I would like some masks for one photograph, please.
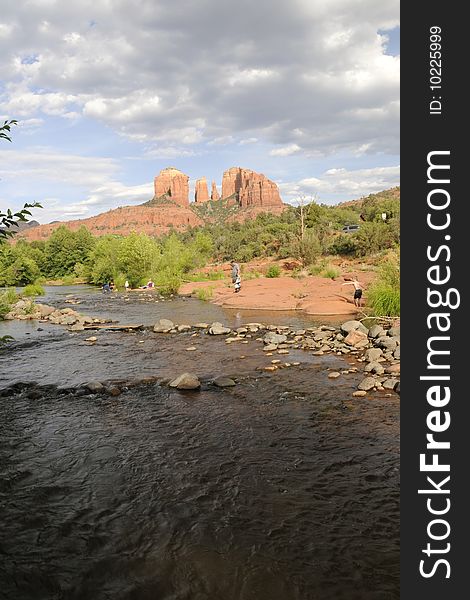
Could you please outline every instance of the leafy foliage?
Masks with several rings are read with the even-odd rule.
[[[400,316],[400,269],[399,256],[398,252],[390,252],[380,264],[379,269],[378,277],[370,286],[367,293],[367,305],[374,315],[379,316]]]

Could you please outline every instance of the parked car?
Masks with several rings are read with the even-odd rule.
[[[358,225],[347,225],[343,227],[342,231],[345,233],[353,233],[359,230],[360,226]]]

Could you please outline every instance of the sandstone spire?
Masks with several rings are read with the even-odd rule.
[[[207,202],[209,199],[207,183],[205,176],[196,181],[195,192],[195,202],[198,203]]]
[[[211,200],[215,201],[220,199],[220,195],[217,189],[217,187],[215,181],[212,181],[211,196]]]

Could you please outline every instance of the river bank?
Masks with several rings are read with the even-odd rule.
[[[334,315],[356,315],[358,311],[353,302],[353,286],[342,286],[345,282],[343,278],[331,279],[314,276],[305,276],[301,278],[295,278],[291,276],[282,276],[274,278],[260,277],[243,281],[241,291],[235,294],[232,286],[228,280],[195,282],[187,283],[180,287],[179,293],[185,295],[197,294],[199,290],[207,290],[210,301],[215,304],[228,308],[277,311],[291,310],[303,312],[308,315],[320,317]],[[371,282],[374,276],[373,272],[363,272],[360,279],[362,284],[367,285]]]

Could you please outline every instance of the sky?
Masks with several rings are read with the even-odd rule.
[[[24,202],[40,201],[44,208],[33,212],[39,222],[85,218],[119,206],[140,204],[153,196],[153,178],[166,166],[174,166],[190,176],[190,200],[196,179],[204,176],[220,188],[223,171],[235,165],[263,173],[278,184],[283,200],[294,205],[304,198],[330,204],[358,198],[399,184],[399,0],[345,0],[81,0],[75,3],[58,0],[2,0],[0,19],[0,120],[18,119],[10,142],[0,142],[0,208],[21,208]]]

